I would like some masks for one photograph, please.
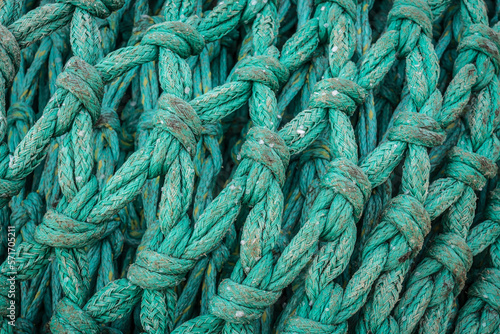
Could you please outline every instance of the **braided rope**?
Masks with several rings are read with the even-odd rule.
[[[41,3],[5,2],[0,5],[3,59],[0,78],[0,136],[7,139],[0,146],[0,201],[2,225],[14,224],[21,232],[16,244],[20,300],[16,323],[18,332],[34,333],[36,324],[50,320],[51,332],[123,332],[135,325],[144,332],[346,332],[348,319],[356,332],[442,332],[452,330],[458,314],[455,331],[496,331],[498,313],[494,287],[498,245],[494,212],[496,192],[485,207],[487,178],[495,176],[499,147],[494,131],[498,122],[498,29],[487,28],[486,5],[480,0],[464,0],[459,7],[448,1],[363,1],[356,4],[350,1],[222,1],[214,7],[207,1],[140,1]],[[484,268],[481,283],[471,285],[471,295],[458,298],[474,256],[489,246],[491,251],[476,260]],[[10,304],[9,285],[2,284],[0,302]],[[5,312],[1,331],[13,332]],[[5,282],[9,271],[7,258],[0,267]],[[390,200],[392,189],[400,186],[400,194]],[[233,61],[231,53],[239,60],[228,76]]]
[[[418,325],[424,331],[440,331],[445,328],[451,316],[451,309],[454,298],[463,289],[466,273],[471,265],[471,252],[466,243],[466,238],[474,216],[476,197],[473,191],[483,189],[487,178],[496,175],[496,167],[494,163],[498,158],[500,144],[493,131],[499,122],[497,114],[498,106],[498,72],[495,68],[496,58],[491,56],[490,49],[498,50],[498,34],[487,26],[484,3],[477,1],[462,1],[461,6],[461,17],[464,23],[464,32],[459,47],[460,52],[455,65],[457,69],[475,61],[476,66],[486,60],[489,71],[478,71],[478,79],[472,90],[477,96],[476,104],[472,107],[468,123],[470,132],[463,135],[456,147],[448,156],[449,162],[445,170],[448,180],[454,180],[463,187],[462,195],[448,207],[443,226],[443,234],[436,236],[426,256],[415,269],[420,275],[413,275],[408,283],[404,294],[394,313],[403,332],[411,332],[420,318],[424,320]],[[442,286],[439,292],[432,289],[429,280],[433,275],[432,282],[452,282],[446,286]],[[484,44],[470,38],[471,34],[480,34],[488,39]],[[425,294],[417,302],[412,295],[421,291]],[[439,211],[431,214],[433,218],[441,212],[441,207]],[[475,120],[485,119],[481,125]]]
[[[292,239],[292,243],[289,245],[289,249],[293,249],[293,251],[290,251],[289,256],[286,248],[284,254],[280,259],[277,264],[276,267],[280,268],[278,267],[281,265],[280,261],[288,256],[294,259],[297,259],[297,248],[298,248],[300,244],[301,243],[297,241],[298,245],[294,245],[293,246],[294,242]],[[216,311],[218,316],[223,316],[227,321],[227,318],[232,317],[234,318],[234,312],[227,312],[227,310],[223,310],[225,311]],[[245,308],[240,303],[240,307],[244,309],[243,310],[239,310],[236,312],[242,312],[238,314],[244,314],[244,315],[249,312],[251,313],[250,314],[246,316],[250,317],[254,316],[251,312],[256,312],[247,307]],[[294,276],[293,275],[294,271],[288,270],[284,270],[282,271],[286,273],[285,277],[289,278]],[[307,222],[306,224],[307,228],[303,228],[303,230],[307,230],[309,231],[304,233],[312,233],[311,232],[311,230],[318,229],[322,228],[315,228],[307,225]],[[210,322],[210,326],[214,326],[213,320],[207,320],[207,318],[200,318],[200,321],[204,321],[202,322],[208,321],[209,324]],[[273,284],[277,285],[282,284],[282,282],[278,281],[278,282],[274,281],[273,283],[272,279],[275,277],[270,277],[271,282],[270,285],[272,286]],[[304,263],[297,265],[297,271],[300,270],[307,261],[305,259]],[[273,276],[275,275],[277,276],[280,274],[284,274],[280,271],[279,270],[277,275],[277,272],[273,273]],[[311,254],[303,256],[306,258],[310,258]],[[213,309],[221,308],[221,305],[216,305],[218,306]],[[190,328],[192,331],[192,327],[188,327],[188,325],[187,325],[183,328]],[[307,237],[311,238],[311,234],[307,234]],[[360,215],[359,209],[358,208],[358,213],[357,211],[356,214]],[[301,237],[299,237],[300,231],[296,238],[298,239]],[[235,299],[241,302],[243,302],[243,300],[239,299]],[[258,292],[261,294],[264,292],[262,290]],[[355,206],[360,209],[360,207],[361,206],[357,205]],[[283,283],[283,286],[284,286],[288,285],[285,283]],[[281,279],[286,282],[287,282],[286,279]],[[306,238],[305,236],[301,236],[302,238]],[[310,248],[308,248],[312,250],[314,247]],[[327,94],[322,94],[322,96],[326,95]],[[316,233],[318,233],[322,233],[320,231]],[[316,238],[320,237],[319,236],[319,234]],[[275,290],[280,290],[279,288]],[[233,308],[235,307],[233,303]],[[369,82],[368,80],[368,84],[369,86]],[[367,179],[367,181],[365,183],[369,181]],[[284,260],[282,261],[286,261],[288,260]],[[361,82],[363,82],[362,79]],[[318,225],[320,224],[315,224]],[[271,292],[270,290],[269,293]],[[235,298],[237,297],[232,297]],[[219,314],[222,313],[224,314]],[[244,320],[246,319],[241,319]]]
[[[470,232],[467,238],[467,244],[470,248],[473,255],[477,255],[488,247],[491,260],[491,266],[482,270],[480,275],[476,281],[470,286],[467,293],[469,297],[466,303],[460,309],[456,323],[455,332],[459,333],[467,331],[474,333],[482,332],[487,333],[494,333],[500,325],[498,314],[499,310],[497,301],[499,295],[497,290],[498,274],[499,244],[500,230],[498,226],[498,220],[497,211],[499,195],[498,188],[491,193],[486,209],[485,207],[484,216],[485,220],[474,227]]]

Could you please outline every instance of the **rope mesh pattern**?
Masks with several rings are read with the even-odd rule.
[[[500,122],[500,2],[487,0],[134,0],[67,0],[47,1],[7,0],[0,2],[0,296],[1,333],[445,333],[499,333],[500,325],[500,192],[496,175],[500,149],[497,129]]]

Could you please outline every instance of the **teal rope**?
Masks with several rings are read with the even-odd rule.
[[[446,1],[407,3],[399,0],[390,11],[390,2],[375,3],[370,15],[376,19],[370,32],[367,11],[347,1],[323,2],[313,3],[229,1],[212,8],[202,1],[152,1],[151,18],[144,2],[134,9],[129,2],[105,22],[88,15],[86,32],[76,28],[53,31],[70,20],[76,22],[84,16],[85,4],[42,6],[33,11],[31,1],[15,15],[32,10],[20,20],[7,18],[15,48],[26,47],[17,69],[1,72],[14,75],[7,111],[8,136],[0,151],[0,185],[2,206],[9,202],[14,214],[2,209],[6,221],[14,221],[26,192],[38,189],[49,205],[41,223],[27,222],[17,248],[21,298],[18,330],[32,332],[35,321],[48,322],[56,332],[88,332],[125,330],[134,324],[148,332],[192,332],[247,331],[267,333],[273,330],[331,332],[347,330],[347,319],[361,332],[410,331],[416,324],[406,319],[414,309],[420,331],[451,330],[457,313],[461,329],[474,330],[479,327],[478,313],[493,317],[488,330],[495,328],[495,308],[475,294],[463,312],[458,310],[466,296],[456,299],[470,267],[468,256],[491,245],[490,257],[478,258],[478,267],[496,258],[495,234],[480,236],[496,226],[491,215],[469,233],[477,207],[477,222],[481,219],[488,178],[496,174],[492,161],[497,159],[496,118],[496,32],[487,28],[482,2],[464,2],[460,13]],[[223,50],[237,47],[238,32],[244,40],[238,52],[240,59],[226,82],[213,77]],[[65,35],[69,35],[75,57],[62,69],[66,54]],[[366,43],[381,36],[364,54],[356,39]],[[41,113],[35,115],[16,101],[23,100]],[[463,123],[458,120],[468,103],[472,108]],[[430,33],[431,11],[435,19],[434,42]],[[391,185],[402,193],[390,201]],[[440,217],[435,229],[429,236],[430,221]],[[408,83],[399,96],[405,71]],[[283,45],[281,57],[271,45]],[[457,46],[456,73],[451,73]],[[113,51],[115,41],[127,46]],[[42,27],[37,35],[29,31],[35,26]],[[397,303],[407,277],[402,302]],[[374,221],[387,203],[377,226]],[[51,265],[53,247],[58,260]],[[276,131],[283,120],[289,121],[280,131]],[[226,56],[228,73],[233,61]],[[461,24],[470,28],[460,35]],[[481,189],[478,205],[474,192]],[[284,297],[281,291],[293,282]],[[364,24],[366,33],[355,31]],[[410,272],[412,262],[421,263]],[[487,272],[486,281],[496,279]],[[38,312],[43,302],[45,313]]]
[[[493,162],[498,159],[498,140],[493,132],[499,120],[492,111],[497,109],[498,71],[494,69],[496,60],[488,54],[490,49],[478,48],[470,37],[472,32],[495,37],[496,32],[487,27],[484,7],[474,2],[462,2],[461,12],[465,30],[459,46],[460,53],[456,63],[457,68],[471,62],[470,54],[473,53],[476,64],[483,56],[491,70],[484,74],[480,70],[477,83],[472,88],[474,92],[479,92],[477,106],[473,118],[485,119],[486,127],[473,122],[469,124],[470,132],[463,135],[456,148],[450,152],[448,158],[450,162],[445,170],[446,175],[464,184],[464,191],[460,198],[449,208],[443,234],[436,237],[427,256],[415,270],[421,272],[419,276],[409,281],[403,298],[395,312],[395,316],[400,322],[400,326],[406,333],[417,325],[413,322],[401,322],[401,318],[411,315],[416,322],[421,316],[425,319],[420,325],[423,330],[432,331],[444,328],[449,320],[453,299],[464,286],[465,276],[471,264],[471,251],[465,242],[473,217],[476,201],[476,197],[472,190],[480,190],[486,183],[485,177],[493,177],[496,173],[496,167]],[[421,307],[417,308],[408,301],[410,295],[430,288],[427,282],[429,276],[435,274],[438,279],[453,282],[449,288],[442,288],[438,296],[434,293],[426,293],[419,301]],[[483,165],[476,170],[464,167],[479,162]],[[446,251],[449,255],[448,259],[443,258]],[[497,38],[493,37],[490,43],[495,43]]]

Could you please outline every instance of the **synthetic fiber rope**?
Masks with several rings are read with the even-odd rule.
[[[500,192],[496,166],[500,159],[500,0],[0,0],[0,333],[159,333],[303,333],[500,334]]]

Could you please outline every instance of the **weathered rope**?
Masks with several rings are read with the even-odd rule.
[[[497,19],[498,4],[476,0],[449,1],[253,0],[125,0],[59,1],[55,3],[5,0],[0,8],[0,228],[16,232],[14,254],[7,235],[0,235],[0,300],[3,332],[114,333],[133,331],[152,333],[298,333],[491,332],[498,331],[498,261],[497,190],[487,195],[496,185],[496,168],[500,147],[496,134],[499,117],[499,43]],[[10,321],[12,256],[16,259],[15,329]]]
[[[477,82],[471,87],[477,98],[469,116],[469,132],[463,135],[455,149],[451,151],[448,157],[449,162],[445,170],[446,178],[442,182],[455,181],[462,189],[460,196],[447,207],[431,212],[431,217],[435,218],[443,209],[447,209],[442,234],[435,237],[427,255],[415,269],[414,274],[408,283],[402,299],[395,310],[395,318],[399,321],[402,332],[411,332],[421,317],[425,319],[418,324],[423,331],[431,332],[444,330],[450,320],[452,304],[455,297],[464,287],[466,273],[470,269],[472,254],[466,242],[467,235],[473,219],[476,202],[476,197],[473,191],[482,189],[486,182],[486,178],[494,176],[497,169],[494,163],[500,156],[500,142],[494,133],[499,121],[498,114],[499,106],[498,57],[494,57],[500,50],[498,33],[488,27],[483,3],[472,1],[462,1],[460,11],[464,29],[458,50],[460,52],[455,65],[457,69],[475,61],[476,67],[487,66],[488,70],[479,70]],[[432,275],[434,282],[451,282],[451,284],[432,289],[429,280]],[[411,294],[423,293],[417,302]],[[477,123],[478,119],[484,119],[482,124]],[[482,44],[481,36],[487,40]]]

